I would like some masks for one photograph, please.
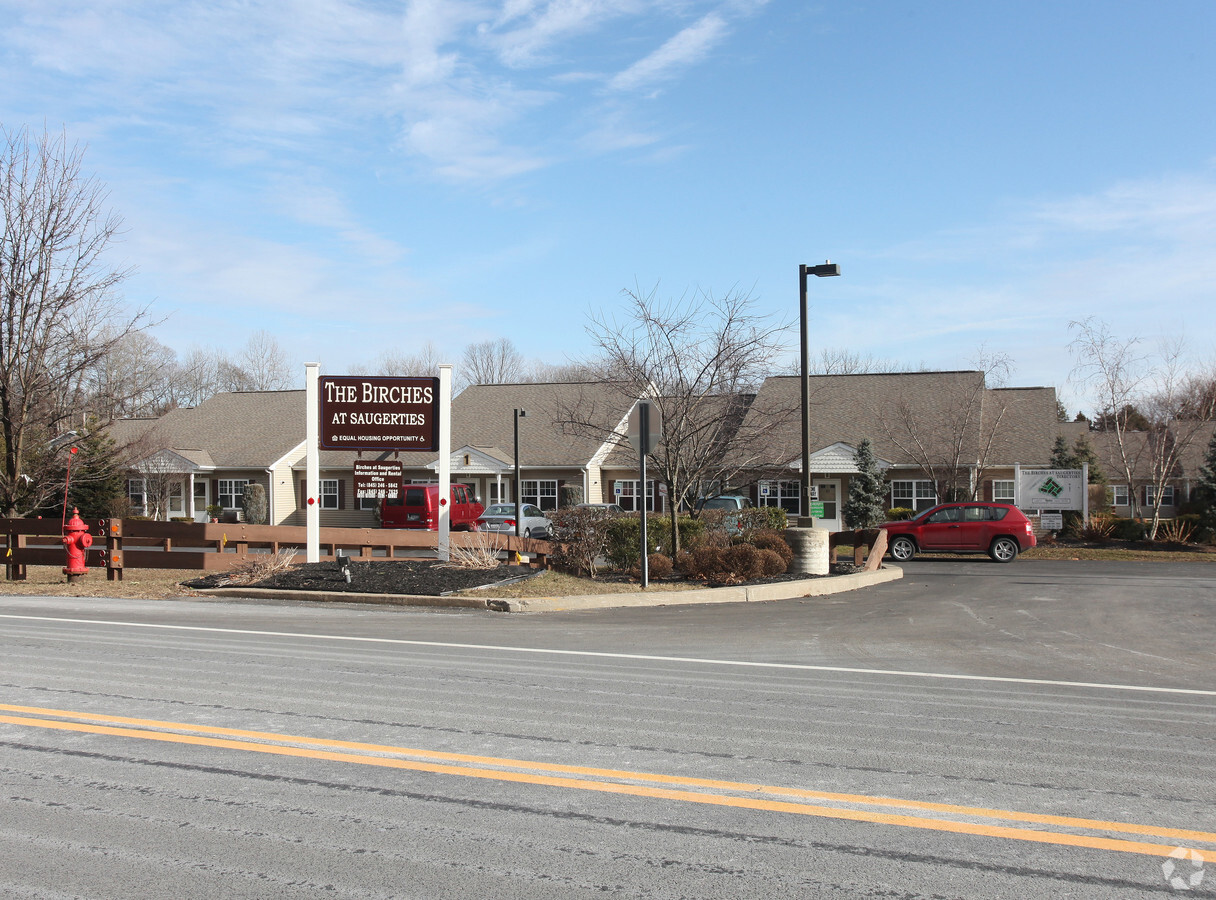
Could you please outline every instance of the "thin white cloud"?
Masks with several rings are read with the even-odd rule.
[[[727,22],[718,13],[710,13],[672,37],[658,49],[609,80],[609,87],[618,91],[632,91],[647,87],[659,81],[672,78],[682,70],[700,62],[724,39],[728,31]]]

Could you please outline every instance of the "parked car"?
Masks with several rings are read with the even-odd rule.
[[[582,503],[574,507],[578,509],[599,511],[609,515],[623,514],[624,510],[619,504],[613,503]]]
[[[918,552],[988,553],[995,562],[1012,562],[1020,552],[1034,547],[1037,543],[1032,524],[1020,510],[1010,504],[970,502],[938,505],[908,520],[889,522],[881,526],[887,530],[889,552],[894,560],[901,562],[912,560]]]
[[[479,517],[477,527],[481,530],[499,533],[516,534],[516,504],[495,504],[486,509]],[[543,539],[550,539],[552,535],[552,523],[537,506],[525,503],[522,507],[523,517],[520,523],[520,533],[525,537]]]
[[[749,497],[739,495],[721,495],[713,497],[697,499],[696,511],[720,509],[732,511],[749,508],[753,505]]]
[[[439,515],[439,484],[410,484],[404,485],[400,497],[396,500],[385,499],[381,505],[381,528],[408,528],[437,530]],[[476,530],[478,519],[485,509],[465,484],[452,484],[449,508],[449,529],[456,531]]]

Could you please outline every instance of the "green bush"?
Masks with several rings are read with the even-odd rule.
[[[886,510],[886,516],[888,521],[900,521],[912,518],[916,514],[914,509],[902,507],[897,507]]]
[[[190,517],[186,516],[180,516],[178,517],[172,517],[171,520],[172,522],[183,523],[193,523],[194,519]]]
[[[1143,521],[1135,519],[1116,518],[1114,522],[1111,537],[1116,540],[1127,541],[1141,541],[1145,539],[1146,533],[1146,527]]]
[[[703,543],[706,532],[706,523],[701,519],[695,519],[689,516],[678,516],[677,521],[681,549],[692,549]],[[670,515],[648,515],[648,539],[653,536],[659,550],[670,555],[672,550]]]
[[[244,515],[244,520],[247,524],[256,525],[266,524],[268,513],[266,490],[264,486],[256,482],[247,484],[241,500],[241,504]]]
[[[638,515],[623,516],[618,515],[608,520],[605,555],[613,568],[629,570],[640,557],[641,547],[641,521]],[[647,552],[651,554],[657,552],[658,546],[656,533],[652,522],[648,517]]]

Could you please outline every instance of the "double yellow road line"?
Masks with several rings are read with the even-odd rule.
[[[1180,846],[1216,845],[1216,834],[1200,831],[862,795],[499,758],[79,712],[0,704],[0,723],[330,761],[746,809],[909,827],[936,831],[1168,857]],[[1126,835],[1162,839],[1171,843],[1139,841],[1110,835]]]

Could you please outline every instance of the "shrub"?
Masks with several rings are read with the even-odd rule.
[[[735,581],[746,581],[760,576],[761,570],[760,552],[753,544],[743,543],[732,546],[723,551],[724,562],[729,576],[728,580]]]
[[[554,528],[554,549],[550,556],[550,561],[554,567],[577,575],[596,576],[599,565],[598,560],[608,555],[610,518],[606,512],[598,509],[559,509],[548,513]]]
[[[787,570],[793,559],[793,551],[780,533],[772,530],[759,530],[752,537],[751,543],[759,550],[772,552],[776,554],[782,563],[781,570],[765,574],[781,574]]]
[[[1159,523],[1156,540],[1160,542],[1181,544],[1190,543],[1196,530],[1194,525],[1180,517],[1175,519],[1165,520]]]
[[[1090,515],[1089,523],[1082,530],[1082,534],[1085,539],[1091,541],[1104,541],[1109,540],[1114,532],[1116,519],[1111,513],[1095,513]]]
[[[690,551],[682,549],[676,555],[673,562],[676,569],[682,573],[687,577],[693,577],[694,559]]]
[[[247,485],[241,499],[242,509],[244,513],[244,521],[249,524],[256,525],[265,524],[268,515],[266,493],[265,487],[258,482],[252,482]]]
[[[701,519],[695,519],[689,516],[678,516],[677,523],[681,549],[692,549],[704,542],[706,531],[706,523]],[[670,519],[668,515],[655,515],[648,516],[648,539],[653,535],[657,548],[665,553],[670,554],[673,547]]]
[[[900,521],[912,518],[916,514],[914,509],[903,507],[897,507],[886,510],[886,516],[888,521]]]
[[[787,570],[790,562],[777,551],[769,548],[758,549],[758,555],[760,566],[760,575],[765,576],[774,576],[784,574]]]
[[[674,566],[671,558],[661,553],[652,553],[648,559],[648,577],[658,579],[667,578],[672,574]],[[636,578],[641,578],[641,566],[639,560],[630,570],[630,574]]]
[[[614,568],[628,570],[640,558],[641,546],[640,530],[641,526],[640,516],[635,515],[625,516],[618,515],[607,520],[607,530],[605,554],[609,562]],[[654,553],[658,549],[655,531],[648,519],[647,552]]]
[[[1114,522],[1112,537],[1117,540],[1128,541],[1141,541],[1145,539],[1146,531],[1145,524],[1140,520],[1134,519],[1116,518]]]
[[[581,485],[573,484],[562,484],[559,489],[559,507],[564,509],[568,508],[572,508],[583,502],[583,489]]]

